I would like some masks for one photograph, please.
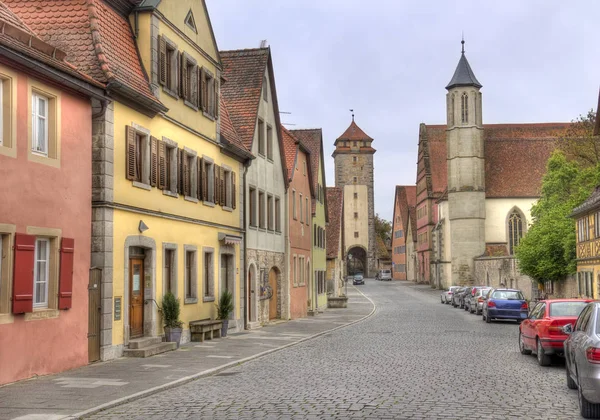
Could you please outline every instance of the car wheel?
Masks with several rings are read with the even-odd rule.
[[[550,355],[547,355],[542,347],[540,339],[538,337],[537,342],[537,356],[538,364],[541,366],[549,366],[551,363],[551,359]]]
[[[442,297],[441,300],[441,304],[444,304],[444,301]]]
[[[581,391],[581,387],[578,387],[578,396],[581,416],[585,418],[600,418],[600,404],[593,404],[586,400]],[[578,376],[578,383],[580,382]]]
[[[478,309],[476,309],[475,312],[476,315],[481,315],[481,311]]]
[[[519,349],[521,354],[525,355],[529,355],[533,352],[532,351],[527,349],[525,345],[520,331],[519,334]]]
[[[486,323],[491,323],[491,317],[489,315],[489,313],[488,313],[485,319]]]
[[[568,362],[565,362],[565,367],[567,382],[567,387],[572,390],[577,389],[577,385],[573,379],[572,379],[570,370]]]
[[[473,314],[475,312],[475,308],[474,310],[470,305],[469,309],[469,313]]]

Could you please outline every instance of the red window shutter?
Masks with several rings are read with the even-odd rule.
[[[126,126],[126,179],[136,181],[138,180],[137,167],[137,151],[136,132],[134,128],[130,126]]]
[[[231,204],[233,209],[236,209],[237,194],[236,193],[237,188],[236,187],[236,173],[232,171],[231,176],[231,183],[232,199]]]
[[[166,143],[162,142],[163,141],[158,141],[158,165],[159,169],[158,178],[158,188],[162,190],[166,188],[167,184],[167,177],[171,175],[167,171],[167,152]]]
[[[151,164],[150,183],[152,187],[156,187],[158,183],[158,170],[159,172],[158,163],[158,139],[154,137],[150,137],[151,149]]]
[[[74,254],[74,239],[68,238],[62,238],[60,254],[60,271],[58,301],[58,309],[67,309],[71,308],[72,304],[73,276]]]
[[[12,310],[13,314],[19,314],[33,311],[33,284],[34,278],[35,236],[17,233],[15,236],[15,250],[12,302]]]
[[[160,85],[165,86],[167,82],[167,53],[166,42],[163,36],[159,36],[159,62],[158,77]]]

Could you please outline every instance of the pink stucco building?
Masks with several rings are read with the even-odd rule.
[[[88,363],[88,287],[90,264],[92,162],[92,98],[100,103],[104,98],[104,86],[77,70],[65,60],[65,53],[39,39],[10,9],[0,2],[0,22],[4,28],[0,38],[0,176],[3,181],[0,190],[0,384],[77,367]]]

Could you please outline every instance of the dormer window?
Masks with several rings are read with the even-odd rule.
[[[462,95],[461,100],[461,116],[462,124],[467,124],[468,122],[468,96],[466,92],[465,91]]]

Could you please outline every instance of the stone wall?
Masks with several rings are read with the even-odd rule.
[[[286,320],[290,318],[289,309],[289,283],[286,278],[287,268],[285,262],[285,254],[261,250],[249,249],[247,251],[248,266],[253,263],[257,268],[257,275],[256,284],[252,286],[257,296],[257,320],[261,325],[269,321],[269,306],[271,299],[276,299],[277,303],[277,318]],[[273,267],[278,271],[277,282],[277,290],[273,294],[270,299],[260,299],[261,287],[268,285],[268,274]]]
[[[537,282],[519,272],[517,264],[517,260],[512,257],[481,257],[474,260],[475,266],[475,277],[474,281],[476,285],[487,285],[493,287],[499,287],[503,284],[508,288],[513,288],[520,289],[527,299],[531,300],[539,297],[539,290],[537,286]]]
[[[578,286],[576,276],[572,275],[573,276],[568,276],[565,280],[561,281],[553,282],[553,293],[549,293],[546,290],[545,292],[549,298],[574,298],[578,297]]]

